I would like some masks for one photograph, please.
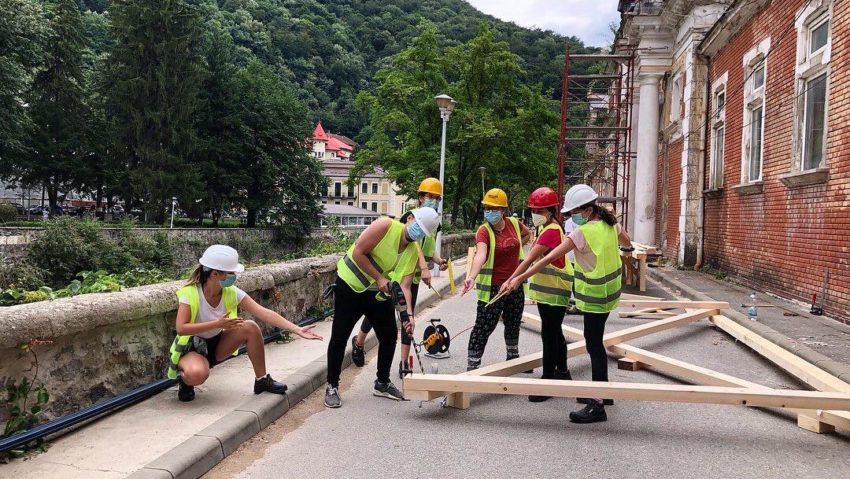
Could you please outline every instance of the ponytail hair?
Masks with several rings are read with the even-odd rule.
[[[560,209],[556,206],[551,206],[546,208],[550,213],[553,222],[559,225],[559,226],[563,231],[563,221],[562,217],[560,213]]]
[[[595,201],[583,207],[590,207],[593,209],[593,213],[597,216],[603,221],[610,226],[613,226],[618,223],[616,216],[610,211],[606,208],[599,206]]]
[[[212,271],[201,265],[198,265],[192,272],[188,280],[187,281],[187,285],[199,285],[203,286],[209,277]]]

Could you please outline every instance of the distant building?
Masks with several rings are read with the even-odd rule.
[[[350,227],[367,226],[381,216],[376,212],[354,206],[330,204],[323,204],[323,216],[321,219],[321,227],[327,227],[334,219],[341,227]]]
[[[384,171],[378,168],[362,177],[354,188],[349,189],[347,185],[350,173],[354,165],[353,153],[357,146],[355,142],[346,136],[326,132],[319,121],[315,128],[310,141],[313,156],[322,162],[324,176],[329,179],[328,189],[322,193],[322,203],[326,205],[339,205],[350,206],[387,216],[400,217],[406,210],[407,197],[397,194],[397,186],[385,177]]]

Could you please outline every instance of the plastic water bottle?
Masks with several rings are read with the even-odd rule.
[[[435,363],[431,363],[430,368],[430,374],[439,374],[439,367],[438,363],[434,362]]]
[[[756,295],[754,292],[750,295],[751,301],[751,305],[748,311],[748,316],[749,320],[754,321],[758,321],[758,308],[756,300]]]

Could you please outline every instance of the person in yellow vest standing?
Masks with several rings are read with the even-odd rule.
[[[338,389],[341,370],[347,344],[353,328],[361,315],[366,315],[374,329],[379,342],[378,351],[377,377],[374,386],[373,395],[403,401],[403,395],[390,380],[390,371],[398,333],[393,303],[387,298],[392,297],[391,282],[398,282],[403,292],[410,321],[406,325],[408,335],[412,335],[414,323],[412,298],[410,289],[419,253],[416,243],[435,231],[441,222],[436,211],[428,206],[415,210],[406,225],[386,217],[377,220],[364,230],[337,264],[334,300],[334,320],[327,354],[328,372],[324,403],[327,408],[339,408],[342,404]]]
[[[469,338],[468,351],[467,370],[477,369],[480,365],[489,337],[495,329],[500,317],[503,317],[506,348],[506,358],[510,360],[520,356],[518,347],[520,326],[524,305],[524,292],[520,289],[502,297],[488,307],[487,305],[508,279],[524,256],[522,245],[528,242],[532,232],[515,218],[505,216],[508,205],[507,196],[503,190],[495,188],[487,192],[483,199],[485,223],[479,227],[476,237],[476,251],[469,275],[464,282],[462,296],[475,287],[478,299],[476,321]]]
[[[627,251],[633,250],[629,236],[618,223],[616,218],[611,212],[597,204],[598,195],[589,185],[579,184],[570,188],[565,195],[562,211],[570,213],[578,228],[565,238],[563,242],[525,272],[509,280],[505,290],[517,289],[525,280],[542,271],[546,267],[569,252],[575,250],[576,261],[574,274],[576,306],[584,315],[584,335],[591,361],[593,381],[608,381],[607,356],[602,340],[608,315],[618,306],[621,292],[621,275],[622,267],[618,246]],[[570,420],[577,423],[589,423],[608,420],[604,405],[613,403],[611,399],[591,398],[579,398],[579,402],[586,403],[584,409],[570,413]]]
[[[420,253],[411,288],[411,308],[414,315],[420,281],[430,286],[431,276],[431,269],[437,263],[442,271],[447,268],[448,262],[436,254],[436,230],[418,242],[420,246]],[[442,185],[437,178],[425,178],[418,187],[418,201],[420,207],[428,207],[436,210],[442,197]],[[372,328],[369,318],[364,318],[357,334],[352,339],[352,362],[357,366],[362,368],[365,364],[365,352],[364,347],[366,336]],[[400,359],[400,370],[409,357],[412,339],[403,329],[400,334],[401,338]],[[407,212],[398,220],[403,224],[407,224],[413,212]]]
[[[211,245],[204,253],[186,285],[176,292],[179,302],[176,320],[176,336],[171,346],[167,377],[179,379],[178,400],[191,401],[195,396],[194,387],[205,382],[212,367],[234,353],[244,344],[255,373],[254,393],[270,392],[284,395],[288,386],[273,380],[266,370],[263,335],[256,322],[239,318],[238,312],[240,308],[262,321],[307,339],[322,340],[321,336],[313,331],[314,325],[299,327],[277,313],[258,304],[242,290],[235,286],[236,274],[244,271],[244,266],[239,263],[237,250],[225,245]]]
[[[571,379],[567,366],[567,347],[562,328],[562,324],[570,298],[574,273],[572,266],[563,255],[529,279],[528,296],[536,302],[541,320],[541,335],[543,350],[542,367],[542,379]],[[509,280],[527,270],[529,266],[562,243],[564,239],[564,233],[559,221],[558,209],[559,201],[555,191],[547,187],[541,187],[532,192],[527,205],[531,209],[533,222],[538,229],[537,240],[522,263],[516,269]],[[537,402],[548,400],[549,396],[531,395],[528,401]],[[507,282],[502,291],[508,289]]]

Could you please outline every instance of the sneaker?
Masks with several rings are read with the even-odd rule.
[[[286,384],[280,383],[272,379],[269,373],[265,377],[256,380],[254,384],[254,393],[259,394],[263,392],[268,392],[276,394],[285,394],[288,388]]]
[[[363,347],[358,345],[356,341],[357,337],[356,335],[351,339],[352,347],[352,362],[358,367],[363,367],[365,363],[365,351]]]
[[[580,404],[590,404],[593,400],[589,398],[577,398],[576,402]],[[613,405],[614,403],[613,399],[603,399],[603,404],[607,406]]]
[[[178,394],[178,399],[183,402],[189,402],[193,400],[195,396],[194,386],[188,385],[183,382],[182,378],[178,378],[178,387],[179,385]]]
[[[340,396],[338,390],[338,388],[328,384],[326,388],[324,403],[325,406],[329,408],[339,408],[342,404]]]
[[[581,424],[607,421],[607,415],[603,404],[595,400],[590,400],[592,401],[579,411],[570,412],[569,417],[572,422]]]
[[[382,383],[376,380],[374,384],[374,388],[373,393],[374,396],[383,397],[391,399],[398,401],[402,401],[405,399],[403,395],[392,382]]]
[[[569,370],[564,371],[556,369],[554,374],[554,378],[552,379],[561,380],[572,380]]]
[[[529,395],[528,398],[529,402],[536,403],[542,402],[546,401],[551,398],[551,396],[537,395]],[[545,378],[541,377],[541,379],[547,379],[549,378]]]

